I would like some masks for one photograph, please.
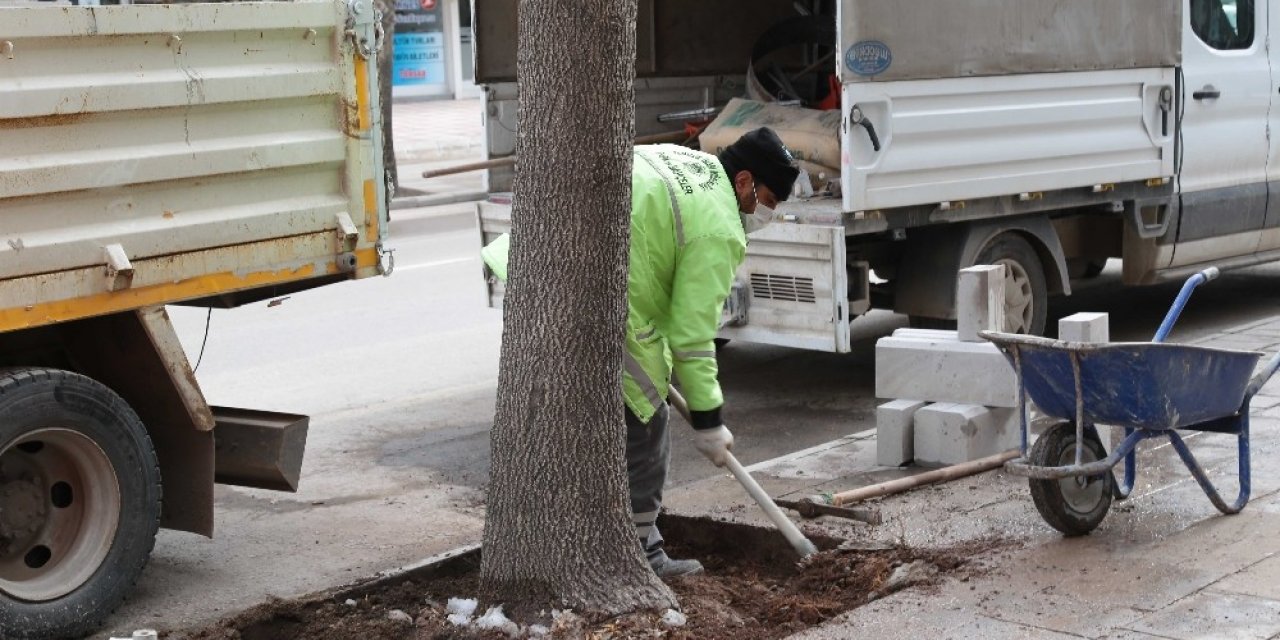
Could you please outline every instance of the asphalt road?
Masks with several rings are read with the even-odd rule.
[[[233,310],[170,309],[191,361],[201,358],[197,375],[211,403],[309,414],[312,418],[301,492],[292,495],[219,486],[215,539],[164,531],[135,596],[111,619],[109,630],[121,635],[135,628],[181,626],[218,617],[275,596],[295,595],[351,581],[480,539],[488,464],[488,430],[493,414],[501,325],[500,312],[486,308],[477,252],[478,236],[465,208],[397,211],[392,227],[398,267],[393,277],[342,284]],[[905,324],[905,318],[877,311],[854,322],[854,352],[844,356],[733,342],[721,352],[722,381],[727,395],[726,418],[738,439],[735,450],[748,465],[874,427],[873,350],[876,339]],[[1172,339],[1188,340],[1277,314],[1280,308],[1280,265],[1230,273],[1196,293]],[[1055,301],[1049,322],[1075,311],[1110,311],[1113,339],[1148,339],[1177,291],[1177,284],[1135,289],[1121,287],[1115,263],[1101,277],[1078,287],[1077,296]],[[715,473],[690,447],[688,428],[675,418],[671,484],[681,485]]]

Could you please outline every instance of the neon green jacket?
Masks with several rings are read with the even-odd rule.
[[[732,186],[717,157],[674,145],[637,146],[633,159],[626,354],[622,387],[627,407],[646,423],[667,398],[672,372],[678,377],[690,408],[695,414],[695,428],[718,427],[723,397],[719,384],[714,340],[719,328],[723,304],[732,287],[734,275],[745,257],[746,239]],[[485,263],[498,278],[506,279],[509,236],[503,235],[481,250]]]

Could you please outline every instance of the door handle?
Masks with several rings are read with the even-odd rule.
[[[1207,85],[1200,90],[1193,92],[1192,96],[1194,100],[1217,99],[1221,96],[1221,92],[1211,85]]]

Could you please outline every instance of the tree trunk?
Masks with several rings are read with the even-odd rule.
[[[648,568],[631,519],[624,457],[625,433],[620,387],[626,308],[632,144],[634,133],[634,77],[636,0],[525,0],[520,2],[517,71],[520,87],[513,228],[496,415],[491,437],[492,461],[481,573],[484,596],[510,604],[569,607],[581,612],[612,614],[675,606],[674,594]]]
[[[391,187],[391,191],[399,187],[398,176],[392,132],[392,81],[395,20],[395,0],[374,0],[375,7],[381,12],[381,21],[385,35],[381,51],[378,58],[378,72],[379,96],[382,118],[383,155],[384,165]],[[387,203],[391,201],[392,193],[387,193]]]

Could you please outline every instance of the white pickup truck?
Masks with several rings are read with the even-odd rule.
[[[1280,47],[1269,46],[1270,33],[1280,34],[1280,5],[1250,0],[724,0],[641,0],[636,90],[637,135],[671,130],[658,115],[721,105],[746,93],[745,70],[784,25],[801,19],[815,37],[777,64],[789,75],[816,68],[839,88],[830,106],[840,110],[839,195],[794,200],[779,208],[789,219],[752,236],[738,285],[727,306],[721,337],[837,352],[849,351],[850,320],[872,308],[893,309],[926,326],[954,319],[955,273],[972,264],[1001,263],[1008,267],[1005,329],[1041,334],[1051,294],[1070,294],[1072,279],[1095,275],[1108,258],[1122,258],[1124,283],[1138,285],[1176,278],[1210,264],[1231,268],[1280,258],[1280,138],[1271,134],[1280,121]],[[486,84],[487,149],[492,158],[513,154],[516,105],[511,0],[476,0],[477,78]],[[508,208],[490,202],[479,207],[485,238],[507,229]],[[487,174],[491,192],[510,191],[511,169],[499,168]]]
[[[0,638],[64,638],[88,634],[120,603],[146,564],[159,526],[212,536],[214,482],[288,491],[297,487],[306,437],[307,416],[209,406],[164,310],[167,303],[224,308],[388,271],[383,248],[387,222],[375,56],[380,37],[371,0],[276,2],[91,7],[13,2],[0,7]]]

